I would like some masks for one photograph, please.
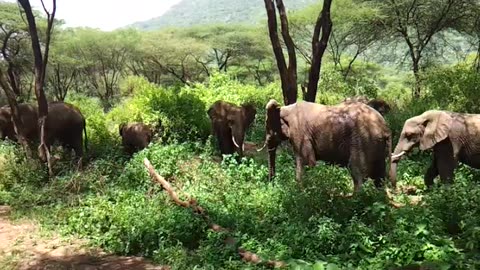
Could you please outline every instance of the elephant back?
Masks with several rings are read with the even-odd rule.
[[[85,119],[84,117],[78,108],[71,104],[63,102],[53,102],[49,104],[48,110],[47,127],[49,133],[53,136],[68,133],[81,133],[85,126]]]

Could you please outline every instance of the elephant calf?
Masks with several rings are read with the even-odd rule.
[[[251,125],[255,118],[256,110],[253,105],[247,104],[240,106],[227,102],[219,100],[214,103],[208,110],[208,114],[211,121],[212,129],[214,136],[216,136],[219,146],[221,154],[232,154],[236,151],[241,158],[243,156],[245,135],[246,131]]]
[[[433,149],[433,160],[426,172],[424,179],[425,185],[430,188],[433,184],[435,177],[439,175],[443,183],[452,183],[454,178],[454,171],[459,161],[474,168],[480,168],[480,114],[465,114],[439,110],[427,110],[423,114],[410,118],[405,122],[397,144],[392,155],[392,160],[391,175],[395,177],[397,164],[403,156],[416,146],[421,150]]]
[[[130,155],[147,147],[151,141],[153,137],[153,132],[150,126],[142,123],[135,122],[131,123],[124,123],[119,126],[119,133],[122,138],[122,144],[126,152]]]
[[[391,111],[391,107],[390,106],[386,101],[382,99],[377,99],[379,98],[369,100],[367,97],[361,96],[358,96],[354,97],[346,98],[343,102],[343,103],[348,104],[355,102],[360,102],[368,105],[376,110],[383,116],[387,114]]]
[[[277,101],[271,99],[266,106],[267,113],[266,122],[266,139],[264,147],[268,146],[269,168],[269,180],[275,175],[275,168],[276,150],[281,141],[288,140],[293,147],[296,161],[296,180],[301,183],[301,177],[304,165],[315,166],[317,159],[349,168],[354,184],[355,191],[359,190],[367,177],[374,179],[376,187],[380,187],[386,172],[386,163],[391,147],[391,133],[383,117],[372,108],[363,103],[357,102],[347,104],[343,103],[333,106],[328,106],[315,103],[301,101],[281,108]]]

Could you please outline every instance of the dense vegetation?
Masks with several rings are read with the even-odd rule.
[[[432,153],[416,151],[399,164],[399,187],[415,186],[415,196],[399,193],[392,198],[394,202],[406,205],[393,208],[391,198],[368,182],[360,193],[348,198],[343,195],[352,192],[352,182],[348,170],[321,163],[307,170],[304,178],[305,190],[300,190],[294,179],[294,159],[286,142],[278,158],[276,180],[268,183],[266,153],[249,150],[239,165],[231,155],[219,162],[216,142],[212,138],[206,109],[215,101],[221,99],[238,104],[250,101],[257,107],[257,118],[246,139],[260,148],[264,140],[264,107],[270,98],[282,101],[282,93],[265,26],[225,25],[207,26],[147,32],[139,32],[131,29],[108,32],[82,28],[68,29],[55,28],[47,77],[46,95],[52,100],[64,100],[78,106],[86,117],[89,146],[85,168],[81,171],[74,170],[67,152],[54,168],[56,176],[50,180],[44,166],[36,159],[27,159],[20,146],[9,141],[0,143],[0,204],[10,204],[18,217],[26,216],[37,219],[48,228],[70,235],[78,235],[111,252],[145,256],[176,269],[242,269],[265,268],[244,263],[232,247],[225,246],[226,233],[215,233],[209,230],[206,222],[190,210],[176,206],[159,186],[152,182],[143,165],[143,159],[148,158],[160,174],[179,190],[195,198],[216,223],[231,229],[240,246],[269,259],[285,260],[293,269],[388,269],[420,263],[432,269],[478,269],[480,265],[480,191],[478,171],[462,165],[456,172],[455,184],[426,191],[422,178]],[[386,118],[396,140],[405,120],[426,110],[435,108],[480,114],[480,77],[477,51],[448,46],[449,42],[432,44],[423,58],[417,82],[410,71],[371,60],[367,53],[386,44],[403,44],[403,40],[387,40],[375,35],[372,40],[357,38],[363,35],[350,20],[366,21],[345,14],[358,10],[363,16],[381,17],[380,11],[365,5],[356,10],[335,8],[332,15],[337,27],[334,31],[343,43],[331,43],[324,62],[316,102],[324,104],[335,104],[354,94],[385,98],[394,108]],[[12,62],[18,70],[19,100],[31,101],[32,59],[24,23],[16,5],[0,3],[0,25],[16,33],[14,41],[7,44],[10,58],[0,57],[0,67],[3,72]],[[117,127],[124,121],[142,121],[157,127],[158,135],[149,147],[130,158],[123,153]],[[299,42],[299,55],[308,55],[308,32],[316,18],[311,7],[292,15],[292,34]],[[446,30],[473,44],[479,42],[464,22],[458,22],[456,30],[450,27]],[[464,60],[444,64],[436,62],[437,49],[455,51]],[[303,82],[308,62],[306,57],[299,67],[299,83]],[[420,97],[412,98],[412,90],[419,81],[422,90]],[[397,54],[387,54],[391,62],[402,61]],[[356,1],[340,0],[336,4],[350,6]],[[6,33],[0,31],[0,40],[5,40]]]

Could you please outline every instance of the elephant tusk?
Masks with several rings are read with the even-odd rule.
[[[398,154],[394,155],[392,154],[391,158],[393,159],[397,159],[403,156],[403,155],[407,152],[403,151]]]
[[[263,146],[259,149],[257,149],[257,152],[261,152],[267,145],[266,141]]]
[[[234,137],[235,136],[232,136],[232,140],[234,144],[237,148],[241,148],[240,147],[236,141]],[[242,149],[243,151],[243,146]]]

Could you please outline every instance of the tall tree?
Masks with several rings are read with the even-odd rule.
[[[46,159],[50,176],[53,175],[49,150],[45,143],[46,139],[46,132],[45,125],[47,120],[48,110],[48,105],[44,89],[45,80],[49,54],[49,48],[56,10],[56,0],[52,0],[52,10],[50,13],[46,8],[43,0],[41,0],[42,5],[47,17],[46,41],[44,47],[44,52],[42,53],[35,19],[29,0],[18,0],[25,14],[28,24],[28,28],[31,40],[32,49],[34,58],[35,82],[35,94],[37,99],[40,133],[40,142],[39,151],[40,155]]]
[[[285,104],[291,104],[296,102],[298,92],[297,83],[297,71],[296,46],[290,34],[289,28],[289,24],[285,7],[282,0],[264,0],[267,13],[269,34],[280,75]],[[324,54],[326,50],[332,29],[332,22],[330,13],[332,0],[324,0],[321,12],[318,14],[311,40],[311,47],[312,53],[309,62],[310,63],[308,85],[304,95],[305,101],[315,102],[320,75],[322,60]],[[278,10],[281,26],[281,32],[288,56],[288,67],[283,51],[280,39],[278,35],[278,31],[276,10]]]

